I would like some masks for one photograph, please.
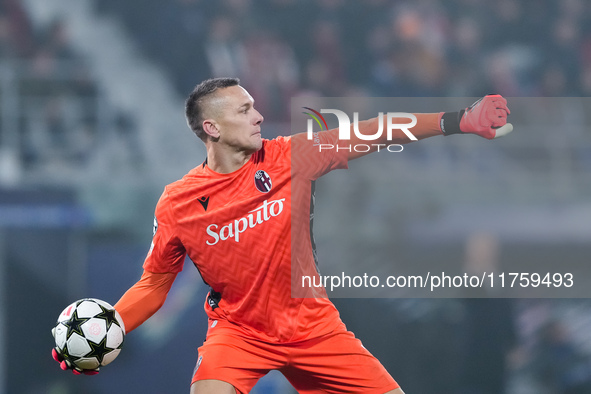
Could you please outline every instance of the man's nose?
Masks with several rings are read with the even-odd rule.
[[[257,115],[257,117],[255,119],[255,124],[257,125],[261,124],[264,120],[264,118],[259,112],[255,110]]]

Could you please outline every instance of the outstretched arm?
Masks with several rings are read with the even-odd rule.
[[[494,139],[505,135],[513,130],[512,124],[507,123],[507,115],[511,113],[508,108],[506,99],[499,95],[487,95],[477,101],[469,107],[457,112],[448,112],[421,114],[413,114],[416,118],[416,124],[408,129],[417,140],[439,135],[464,134],[475,134],[488,139]],[[380,146],[392,144],[404,144],[414,141],[401,129],[393,128],[390,139],[385,131],[388,123],[387,115],[383,115],[382,123],[383,131],[380,137],[369,145],[371,149],[358,152],[354,149],[355,145],[368,145],[367,141],[361,139],[352,131],[350,141],[339,140],[339,147],[349,147],[349,160],[355,159],[378,150]],[[359,134],[372,135],[380,128],[380,117],[359,122]],[[400,125],[409,124],[410,118],[391,118],[390,123]]]
[[[353,148],[349,150],[348,160],[352,160],[374,152],[381,148],[382,150],[386,145],[395,144],[405,144],[413,141],[400,129],[393,129],[391,139],[388,139],[388,135],[386,129],[388,122],[387,115],[383,115],[381,120],[383,129],[380,137],[374,141],[369,142],[361,139],[352,131],[350,141],[339,141],[339,146],[349,145]],[[440,113],[419,113],[413,114],[416,118],[416,125],[408,130],[419,140],[430,137],[443,134],[439,125]],[[376,117],[368,120],[358,122],[359,133],[366,135],[374,134],[379,128],[380,118]],[[394,118],[390,120],[393,124],[409,124],[409,118]],[[355,145],[362,145],[371,147],[368,151],[363,150],[359,151],[355,149]]]
[[[176,273],[165,273],[159,274],[144,270],[140,280],[129,289],[114,306],[121,316],[124,322],[126,329],[126,333],[128,333],[136,328],[144,322],[156,312],[162,306],[173,283],[177,275]]]

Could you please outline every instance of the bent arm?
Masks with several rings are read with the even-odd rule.
[[[380,144],[382,148],[386,145],[395,144],[405,144],[413,141],[400,129],[396,128],[392,130],[392,138],[388,140],[387,126],[388,122],[387,115],[383,115],[383,128],[381,136],[376,141],[368,141],[360,139],[351,129],[351,141],[339,140],[339,146],[345,146],[349,145],[353,147],[358,144],[369,145],[370,149],[367,151],[358,152],[353,149],[349,150],[348,160],[352,160],[363,156],[378,150]],[[418,113],[412,115],[416,116],[417,124],[408,130],[419,140],[430,137],[443,134],[439,124],[441,113]],[[369,135],[375,134],[379,127],[379,117],[367,120],[358,122],[360,134]],[[409,118],[394,118],[391,120],[393,124],[409,124]]]
[[[114,306],[121,316],[125,325],[127,334],[139,326],[155,313],[162,306],[173,283],[176,277],[177,273],[165,273],[159,274],[144,270],[140,280],[129,289]]]

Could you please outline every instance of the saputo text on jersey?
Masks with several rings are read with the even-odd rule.
[[[265,200],[262,205],[252,210],[244,217],[235,220],[221,227],[218,233],[219,224],[210,224],[206,229],[207,234],[214,239],[212,241],[208,240],[206,242],[207,245],[216,245],[220,240],[223,241],[233,238],[237,242],[239,242],[240,234],[246,231],[247,229],[252,228],[269,220],[273,217],[280,215],[283,211],[283,202],[285,198],[275,200]]]

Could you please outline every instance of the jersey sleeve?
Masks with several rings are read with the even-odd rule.
[[[144,270],[155,273],[177,273],[182,271],[186,253],[186,251],[180,239],[175,232],[176,223],[171,205],[170,198],[166,189],[157,203],[155,212],[153,236],[152,244],[143,266]]]
[[[164,303],[177,274],[172,273],[156,274],[145,270],[140,280],[129,289],[114,306],[121,316],[125,326],[126,333],[129,333],[140,325],[153,315]]]
[[[338,129],[318,132],[314,133],[312,139],[309,140],[306,133],[295,134],[291,139],[292,147],[291,151],[292,171],[295,174],[300,174],[311,180],[316,180],[321,176],[335,169],[344,169],[348,168],[348,161],[349,147],[339,146]]]

